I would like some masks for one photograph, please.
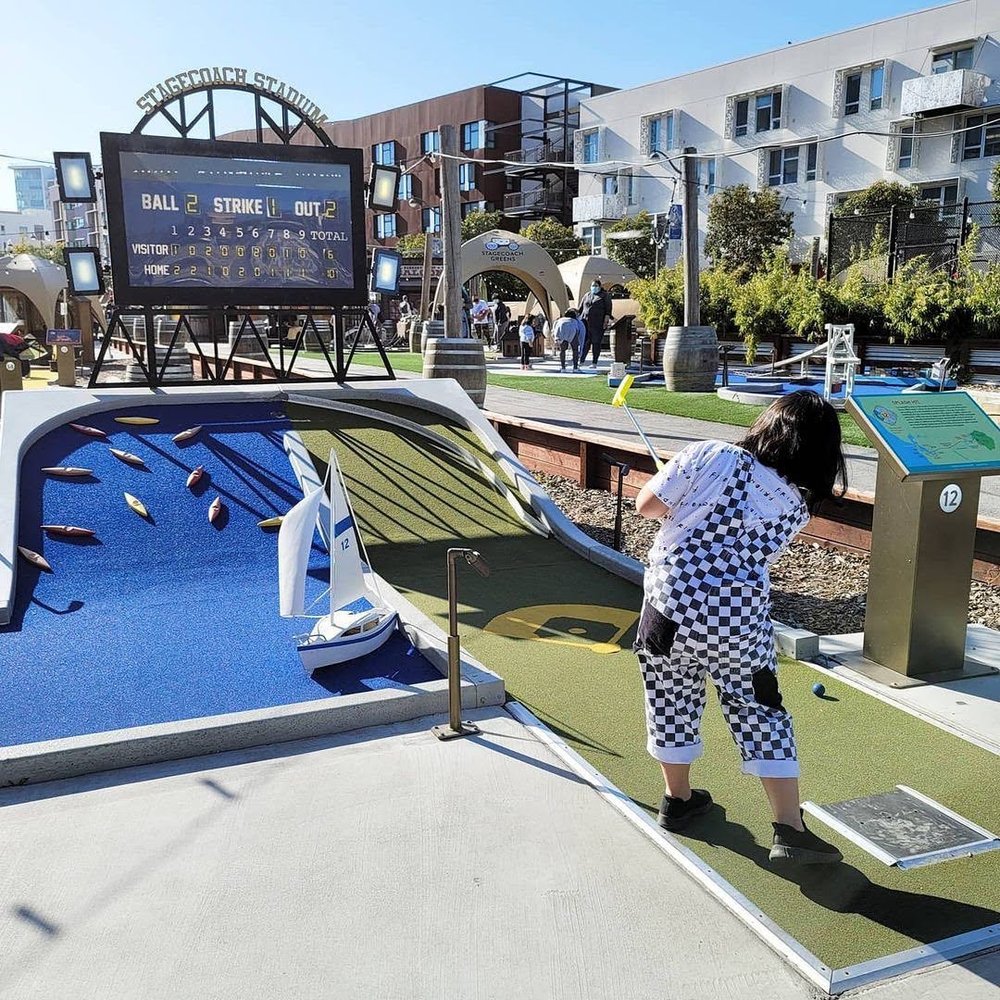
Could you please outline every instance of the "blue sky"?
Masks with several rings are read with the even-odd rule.
[[[744,0],[612,0],[510,0],[487,4],[435,0],[290,0],[170,0],[95,0],[83,5],[65,0],[10,0],[17,13],[4,15],[3,89],[0,95],[0,154],[45,159],[55,149],[97,151],[99,131],[130,131],[141,117],[134,100],[164,77],[193,66],[232,65],[258,69],[284,80],[309,96],[331,119],[355,117],[529,70],[628,87],[930,6],[911,0],[842,0],[835,4],[749,4]],[[0,167],[0,209],[14,209],[12,174]],[[371,18],[377,8],[385,12],[376,25]],[[69,19],[82,16],[88,20],[77,27]]]

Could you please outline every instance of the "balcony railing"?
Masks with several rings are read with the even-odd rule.
[[[973,109],[983,106],[989,79],[980,73],[965,69],[941,73],[905,80],[902,85],[900,111],[901,115],[937,115],[963,108]]]
[[[561,142],[547,142],[542,144],[510,152],[505,155],[505,159],[516,162],[519,167],[529,167],[544,162],[567,162],[567,150]],[[518,167],[508,167],[509,170],[516,170]]]
[[[580,223],[598,221],[610,221],[619,220],[625,217],[627,213],[626,198],[621,195],[603,195],[581,196],[573,199],[572,219],[574,223]]]
[[[561,212],[563,207],[563,195],[561,191],[554,191],[547,189],[542,188],[533,190],[513,193],[504,196],[504,214],[528,214],[532,213]]]

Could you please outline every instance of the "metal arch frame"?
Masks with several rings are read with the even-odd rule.
[[[219,90],[240,91],[254,96],[256,142],[264,143],[264,127],[273,131],[283,145],[290,145],[294,137],[305,124],[322,145],[330,147],[335,145],[325,131],[296,106],[282,97],[263,92],[250,84],[228,83],[203,84],[182,93],[145,114],[132,131],[141,135],[146,126],[161,114],[182,138],[189,138],[192,131],[204,117],[208,116],[209,139],[218,140],[215,124],[214,91]],[[187,98],[202,93],[205,97],[205,104],[188,120]],[[262,104],[262,99],[270,100],[281,107],[281,123],[276,122]],[[175,116],[170,109],[176,105],[180,116]],[[294,125],[290,120],[290,115],[294,115],[298,120]]]

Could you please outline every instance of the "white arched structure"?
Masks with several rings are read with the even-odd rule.
[[[67,285],[65,268],[46,259],[25,253],[0,257],[0,287],[7,287],[24,295],[35,308],[49,328],[54,328],[58,301]]]

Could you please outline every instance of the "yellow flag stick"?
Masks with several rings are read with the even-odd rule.
[[[634,381],[634,376],[630,374],[623,378],[612,400],[611,406],[623,409],[629,417],[638,434],[648,450],[658,470],[662,469],[664,464],[659,457],[654,447],[645,434],[634,415],[626,403],[626,396]]]

